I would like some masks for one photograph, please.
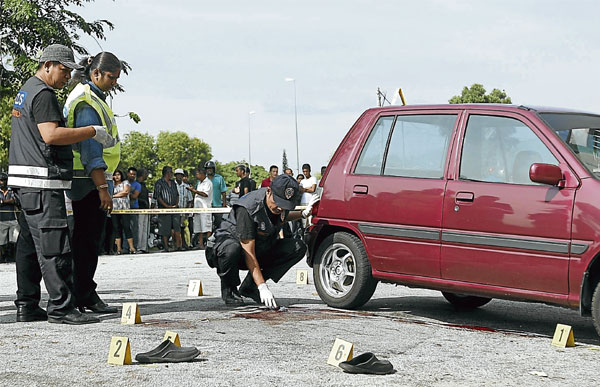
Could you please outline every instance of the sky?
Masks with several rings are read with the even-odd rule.
[[[103,50],[112,52],[132,65],[133,70],[119,81],[127,91],[114,97],[113,109],[118,115],[133,111],[143,118],[139,125],[124,117],[118,123],[122,135],[132,130],[157,134],[161,131],[184,131],[207,142],[211,146],[213,158],[221,162],[249,159],[248,137],[252,164],[281,166],[283,149],[287,152],[289,165],[297,172],[294,106],[294,83],[296,88],[299,164],[310,163],[314,172],[329,161],[341,140],[364,110],[377,106],[377,88],[387,92],[389,99],[401,87],[408,104],[445,103],[465,87],[480,82],[488,92],[495,88],[505,90],[515,104],[545,105],[600,112],[600,95],[598,91],[600,54],[599,1],[471,1],[449,0],[392,1],[332,0],[273,1],[135,0],[97,0],[74,9],[87,19],[109,19],[116,28],[106,33],[106,40],[99,42]],[[93,54],[101,50],[98,44],[89,37],[80,40]],[[295,82],[285,82],[284,78],[294,78]]]

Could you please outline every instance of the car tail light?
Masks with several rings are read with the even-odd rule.
[[[312,216],[318,216],[318,210],[320,205],[320,201],[317,201],[314,205],[313,203],[312,212]]]

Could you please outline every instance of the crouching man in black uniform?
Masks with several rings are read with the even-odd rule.
[[[300,201],[301,193],[295,179],[287,175],[280,175],[273,180],[270,187],[261,188],[246,195],[233,206],[232,210],[223,220],[215,235],[214,247],[207,247],[207,259],[211,267],[216,267],[221,280],[222,297],[226,305],[243,305],[242,296],[250,298],[271,308],[277,307],[274,297],[265,282],[268,278],[277,283],[286,272],[304,257],[307,248],[303,241],[295,239],[278,239],[279,232],[285,221],[308,217],[312,209],[312,204],[305,211],[292,211]],[[237,290],[240,284],[239,269],[250,271],[241,285]]]

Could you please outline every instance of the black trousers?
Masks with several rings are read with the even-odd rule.
[[[73,310],[71,289],[72,285],[72,260],[70,238],[67,222],[64,195],[64,190],[26,190],[22,192],[17,192],[22,210],[19,214],[18,221],[21,229],[17,242],[16,263],[17,285],[17,294],[16,305],[32,308],[39,305],[41,294],[40,282],[43,278],[49,296],[47,311],[48,315],[54,317],[60,317]]]
[[[111,214],[111,216],[113,227],[113,238],[121,239],[124,232],[124,234],[126,239],[132,238],[133,236],[131,228],[130,214]]]
[[[98,253],[102,232],[105,226],[106,216],[106,212],[100,209],[100,200],[98,190],[92,190],[81,200],[72,202],[74,217],[73,248],[73,259],[74,305],[79,306],[85,306],[92,305],[100,301],[100,299],[96,292],[97,285],[93,280],[98,264]]]
[[[269,250],[262,253],[257,253],[257,259],[265,280],[271,279],[275,282],[279,281],[287,271],[302,259],[306,253],[307,247],[303,241],[294,239],[278,239]],[[248,270],[245,261],[245,255],[240,243],[236,240],[232,238],[219,243],[216,247],[217,267],[217,272],[223,282],[230,287],[237,287],[240,283],[239,270]],[[249,273],[244,282],[246,286],[255,286],[251,273]]]

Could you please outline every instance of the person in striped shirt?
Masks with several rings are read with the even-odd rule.
[[[162,168],[162,178],[155,183],[154,197],[156,200],[159,208],[178,208],[179,196],[176,182],[172,181],[173,175],[173,169],[169,165]],[[182,244],[180,220],[180,214],[162,214],[158,216],[159,224],[159,233],[162,237],[164,246],[163,252],[169,252],[168,241],[172,232],[174,233],[175,245],[175,250],[182,250]]]

